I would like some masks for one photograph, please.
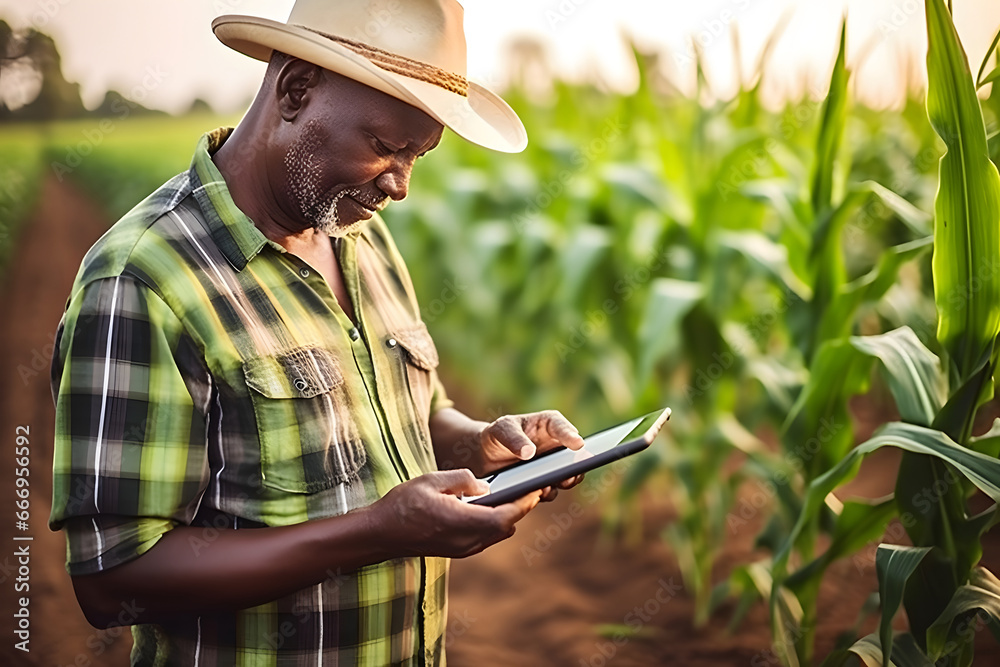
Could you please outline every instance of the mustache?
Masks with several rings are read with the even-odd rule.
[[[389,196],[383,193],[379,193],[381,196],[368,193],[356,188],[349,188],[342,191],[347,195],[358,201],[363,205],[368,208],[375,211],[381,211],[387,206],[390,200]]]

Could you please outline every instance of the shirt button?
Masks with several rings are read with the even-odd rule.
[[[392,338],[389,338],[386,342],[387,347],[392,348],[396,347],[397,343],[396,339]]]
[[[301,268],[299,272],[301,277],[304,278],[308,278],[310,274],[309,270],[305,268]]]
[[[360,333],[358,329],[356,328],[352,328],[349,332],[349,337],[350,337],[352,341],[356,341],[360,337]]]

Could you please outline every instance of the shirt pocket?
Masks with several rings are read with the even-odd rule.
[[[424,323],[419,322],[405,327],[398,327],[391,333],[403,351],[403,373],[413,409],[413,416],[417,431],[425,447],[432,450],[429,423],[434,387],[434,373],[439,364],[438,352]]]
[[[295,493],[314,493],[343,483],[356,481],[366,460],[366,453],[351,415],[350,399],[338,361],[329,351],[316,347],[302,347],[278,355],[255,357],[244,362],[243,371],[251,396],[260,443],[261,476],[265,486]]]

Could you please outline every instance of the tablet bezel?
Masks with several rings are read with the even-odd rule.
[[[667,406],[660,413],[656,420],[642,435],[629,441],[623,442],[606,451],[581,461],[577,461],[497,492],[466,500],[468,503],[493,507],[513,501],[533,491],[550,486],[647,449],[671,415],[671,409]],[[558,447],[542,454],[538,457],[512,464],[494,472],[484,479],[488,481],[507,471],[566,448]],[[601,430],[591,435],[597,435],[632,420],[625,420],[620,423]],[[656,410],[639,417],[644,418]]]

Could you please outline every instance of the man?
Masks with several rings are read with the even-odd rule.
[[[513,534],[515,525],[551,488],[496,508],[469,505],[457,497],[486,492],[476,477],[557,445],[583,446],[577,430],[555,411],[503,418],[489,424],[472,420],[451,407],[437,376],[438,355],[422,321],[405,266],[377,212],[389,201],[404,198],[415,161],[439,143],[445,125],[474,142],[499,150],[520,151],[526,141],[519,119],[497,96],[466,81],[462,8],[452,0],[380,3],[373,0],[298,0],[287,25],[248,17],[221,17],[213,25],[223,43],[270,62],[259,95],[236,130],[216,130],[201,139],[189,171],[175,177],[128,214],[95,244],[83,261],[59,331],[51,374],[57,417],[52,525],[68,534],[68,566],[79,601],[92,625],[134,624],[133,665],[442,664],[448,558],[471,555]],[[468,469],[437,471],[437,462],[468,461]],[[379,20],[367,43],[349,39]]]

